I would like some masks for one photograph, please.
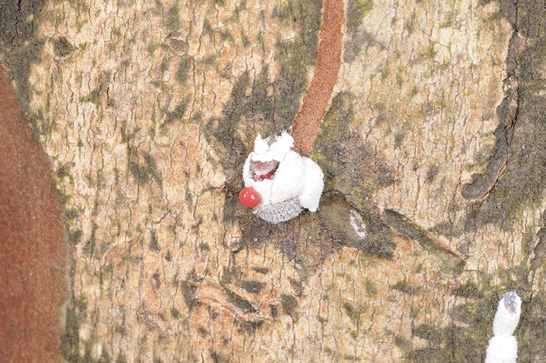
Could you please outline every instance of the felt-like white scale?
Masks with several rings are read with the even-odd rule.
[[[270,144],[259,135],[255,141],[254,151],[250,153],[245,162],[243,170],[243,178],[245,187],[252,187],[261,197],[261,203],[253,209],[253,212],[261,218],[271,223],[279,223],[293,218],[300,214],[304,208],[314,212],[318,209],[319,202],[324,186],[324,176],[322,170],[314,161],[291,150],[294,144],[293,138],[284,131],[280,136],[275,137],[274,141]]]

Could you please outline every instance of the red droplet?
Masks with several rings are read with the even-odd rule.
[[[242,189],[239,195],[239,198],[243,205],[244,205],[249,208],[253,208],[260,204],[262,201],[262,199],[259,193],[252,187],[247,187]]]

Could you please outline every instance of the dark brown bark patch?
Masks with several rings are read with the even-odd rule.
[[[13,362],[59,361],[61,356],[62,310],[68,295],[68,284],[67,273],[71,255],[65,237],[64,209],[54,182],[49,161],[37,140],[33,138],[29,124],[24,118],[5,69],[0,66],[0,283],[0,361]]]
[[[294,138],[294,149],[304,155],[313,149],[313,145],[321,130],[320,126],[328,105],[335,85],[338,79],[338,75],[341,64],[342,42],[343,35],[342,30],[344,19],[344,5],[342,0],[325,0],[323,10],[323,20],[320,31],[320,37],[316,62],[313,77],[311,81],[301,109],[293,123],[292,134]]]

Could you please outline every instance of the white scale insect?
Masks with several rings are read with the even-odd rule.
[[[493,337],[490,339],[486,354],[485,363],[515,363],[517,358],[518,344],[516,338],[513,334],[519,322],[521,311],[521,298],[514,292],[507,292],[499,302],[497,311],[493,323]]]
[[[243,170],[243,177],[245,188],[241,190],[239,196],[242,203],[249,208],[253,208],[253,212],[261,218],[275,224],[289,220],[299,215],[304,207],[314,213],[318,208],[319,202],[324,186],[324,175],[319,166],[312,160],[290,149],[294,146],[294,138],[284,131],[280,136],[275,137],[274,141],[270,144],[259,135],[255,140],[254,151],[250,153],[245,162]]]

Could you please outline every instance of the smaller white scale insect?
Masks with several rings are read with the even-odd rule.
[[[294,140],[288,133],[284,132],[269,143],[259,135],[255,139],[254,151],[250,153],[245,162],[243,170],[243,178],[245,187],[241,190],[239,197],[242,203],[249,208],[253,208],[253,212],[261,218],[275,224],[289,220],[299,215],[304,208],[314,212],[318,209],[319,202],[324,186],[324,175],[319,166],[312,160],[290,149],[294,146]]]
[[[498,307],[493,323],[493,337],[490,339],[486,354],[485,363],[515,363],[517,358],[518,345],[516,338],[513,334],[519,322],[521,311],[521,298],[514,292],[507,292],[499,302]]]

